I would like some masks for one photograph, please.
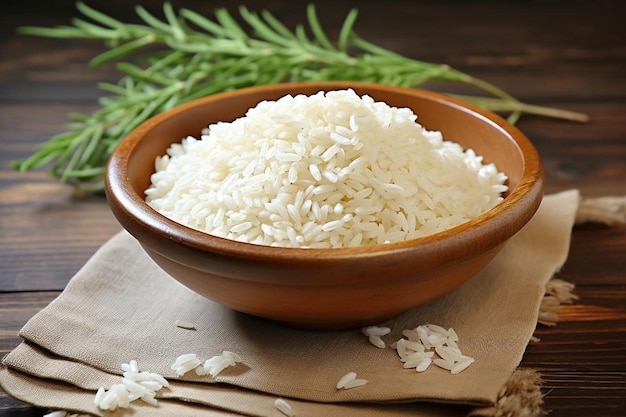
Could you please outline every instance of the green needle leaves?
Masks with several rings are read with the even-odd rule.
[[[487,93],[490,97],[462,97],[487,109],[510,112],[510,121],[515,122],[522,112],[579,121],[587,120],[585,115],[523,104],[497,87],[441,64],[434,64],[408,58],[368,42],[354,32],[357,9],[349,11],[340,30],[336,44],[329,39],[319,20],[314,5],[309,5],[306,11],[307,25],[298,25],[292,30],[266,10],[256,13],[242,6],[238,11],[245,28],[225,9],[216,9],[213,20],[188,9],[175,10],[170,3],[163,4],[163,18],[158,18],[141,6],[136,6],[135,11],[144,24],[124,23],[79,2],[76,9],[87,19],[73,19],[72,25],[52,28],[26,27],[19,28],[19,34],[48,37],[93,39],[102,40],[109,49],[91,59],[90,66],[97,66],[107,62],[115,62],[122,76],[116,84],[103,83],[98,86],[107,94],[99,100],[100,109],[89,115],[70,115],[69,131],[51,138],[36,149],[33,155],[12,165],[22,171],[50,166],[50,174],[64,182],[89,184],[100,190],[106,163],[113,150],[130,131],[155,114],[192,100],[215,93],[251,86],[291,81],[346,80],[380,83],[409,87],[418,87],[427,81],[438,80],[467,83]]]

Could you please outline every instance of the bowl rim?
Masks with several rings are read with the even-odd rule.
[[[528,138],[517,128],[498,115],[467,102],[445,95],[427,90],[364,82],[338,81],[318,82],[290,82],[249,87],[215,94],[190,101],[158,114],[140,124],[123,139],[112,153],[107,164],[105,176],[105,192],[108,200],[129,217],[134,218],[141,228],[165,237],[173,243],[180,244],[199,250],[232,257],[256,260],[299,261],[315,260],[336,261],[349,259],[356,260],[362,257],[385,256],[411,251],[418,247],[424,256],[450,257],[471,256],[471,251],[478,252],[473,243],[476,239],[488,239],[492,247],[503,243],[525,225],[537,210],[543,196],[544,171],[539,154]],[[470,114],[511,138],[517,145],[524,160],[523,171],[518,184],[503,200],[491,209],[464,223],[437,233],[409,240],[372,245],[336,248],[301,248],[277,247],[241,242],[208,234],[181,224],[161,214],[148,205],[143,197],[134,191],[129,179],[127,165],[130,157],[140,141],[148,132],[167,120],[196,107],[227,98],[263,91],[274,93],[285,90],[285,94],[302,88],[316,86],[319,90],[358,89],[386,91],[419,96]],[[441,253],[445,241],[446,255]],[[122,223],[135,236],[135,231]]]

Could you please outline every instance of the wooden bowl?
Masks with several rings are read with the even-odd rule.
[[[124,228],[137,239],[149,256],[166,272],[193,291],[235,310],[300,328],[319,329],[343,329],[375,324],[432,300],[454,289],[472,277],[494,258],[506,242],[529,221],[537,209],[543,196],[543,170],[539,155],[531,143],[519,130],[496,115],[455,99],[425,91],[351,82],[327,82],[323,83],[290,83],[250,88],[214,95],[185,104],[156,116],[139,126],[122,141],[111,157],[106,174],[106,193],[113,213]],[[332,249],[281,248],[242,243],[209,235],[174,222],[149,207],[144,200],[144,190],[148,188],[156,157],[164,154],[168,147],[189,135],[198,137],[205,126],[218,121],[232,121],[264,99],[273,100],[288,94],[314,94],[321,90],[336,90],[352,88],[360,95],[367,94],[392,106],[411,108],[419,117],[419,122],[428,129],[442,131],[444,138],[474,149],[488,163],[492,162],[508,176],[509,192],[499,205],[469,222],[436,234],[413,240],[381,245]]]

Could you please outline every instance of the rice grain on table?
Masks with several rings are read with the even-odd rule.
[[[484,164],[472,149],[463,150],[459,144],[443,138],[440,132],[427,130],[417,122],[418,116],[409,109],[393,107],[348,89],[307,95],[285,96],[275,101],[263,101],[232,122],[221,122],[210,125],[199,138],[188,137],[170,147],[166,154],[156,159],[150,187],[145,191],[147,204],[164,215],[189,227],[217,236],[254,244],[289,247],[322,248],[380,244],[405,240],[432,234],[466,222],[498,204],[507,188],[505,175],[492,164]]]

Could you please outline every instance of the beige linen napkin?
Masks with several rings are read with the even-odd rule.
[[[85,404],[93,403],[94,393],[101,385],[107,387],[120,382],[120,376],[101,371],[84,364],[59,357],[28,343],[23,343],[6,358],[7,374],[2,376],[4,380],[11,378],[20,383],[28,396],[36,403],[43,387],[36,393],[22,380],[34,377],[50,381],[58,378],[79,388],[74,394],[75,399],[82,396],[78,410],[94,414],[103,413],[92,404],[90,410],[85,410]],[[277,396],[255,391],[240,389],[224,384],[205,384],[198,390],[198,384],[181,381],[170,381],[170,387],[158,391],[159,404],[158,408],[146,406],[139,401],[132,403],[144,406],[137,411],[133,406],[132,415],[152,415],[153,411],[163,412],[163,408],[170,409],[175,406],[176,402],[162,402],[161,399],[179,400],[184,399],[186,404],[190,402],[207,406],[208,411],[219,410],[236,415],[260,417],[279,415],[274,405]],[[382,404],[366,403],[321,403],[290,399],[289,403],[297,412],[298,417],[338,416],[345,417],[402,417],[406,416],[433,417],[456,417],[467,414],[470,408],[463,405],[447,405],[443,407],[436,403],[420,404],[418,408],[414,403]],[[43,386],[53,393],[63,386],[59,383],[53,384],[48,382]],[[70,404],[59,402],[57,408],[68,408]],[[180,415],[175,407],[170,415]],[[45,400],[42,405],[50,407],[49,400]],[[58,374],[59,369],[63,369],[63,375]]]
[[[464,415],[466,407],[388,403],[424,401],[433,403],[487,406],[495,404],[503,388],[516,369],[535,328],[546,284],[566,260],[571,232],[578,206],[579,194],[573,190],[546,197],[532,221],[510,241],[488,267],[461,287],[443,297],[381,324],[392,328],[392,333],[383,338],[388,344],[400,338],[402,330],[428,322],[454,328],[460,337],[459,345],[464,354],[474,357],[476,362],[457,376],[433,365],[424,373],[403,369],[395,350],[375,348],[359,331],[319,332],[292,329],[227,309],[190,291],[165,274],[149,259],[131,236],[122,231],[104,245],[74,277],[60,296],[28,322],[19,334],[28,342],[7,356],[0,374],[0,383],[7,392],[22,400],[35,403],[30,382],[38,381],[34,390],[56,392],[55,400],[43,398],[36,405],[61,409],[66,389],[73,393],[71,409],[94,414],[100,413],[93,405],[94,390],[119,378],[121,364],[137,359],[140,369],[159,373],[174,383],[172,389],[159,393],[172,400],[162,400],[158,409],[185,405],[177,400],[200,403],[246,415],[279,415],[271,406],[276,397],[288,398],[297,416]],[[192,372],[179,377],[169,368],[177,356],[188,352],[206,360],[224,350],[234,351],[242,357],[243,363],[226,370],[215,378],[197,376]],[[369,381],[365,386],[349,390],[337,390],[335,386],[340,377],[351,370]],[[183,329],[176,326],[177,319],[194,324],[196,330]],[[133,402],[133,415],[140,416],[147,407],[135,407]],[[146,415],[157,415],[149,407]]]

